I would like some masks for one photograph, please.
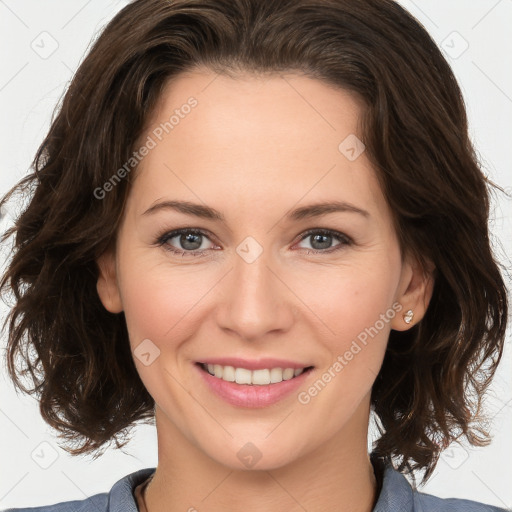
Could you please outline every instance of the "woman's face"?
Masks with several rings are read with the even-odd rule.
[[[390,329],[407,329],[402,313],[413,308],[416,322],[423,315],[430,287],[414,264],[402,259],[389,210],[361,142],[358,123],[363,107],[351,93],[334,89],[317,80],[296,75],[257,78],[248,75],[235,79],[199,70],[178,77],[166,88],[140,142],[141,160],[118,234],[116,255],[103,255],[98,290],[105,307],[113,312],[124,311],[136,365],[143,382],[155,401],[159,437],[185,445],[228,467],[267,469],[279,467],[313,451],[366,441],[371,388],[382,364]],[[290,370],[282,372],[276,368],[309,369],[290,380]],[[216,364],[217,377],[209,375],[200,363]]]

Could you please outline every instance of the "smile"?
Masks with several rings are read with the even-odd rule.
[[[198,362],[194,365],[201,379],[210,393],[235,407],[250,408],[261,408],[276,404],[297,392],[300,387],[304,386],[306,381],[314,370],[313,366],[293,368],[287,365],[283,368],[273,366],[274,362],[267,361],[264,365],[262,361],[252,365],[259,368],[249,369],[242,366],[233,366],[233,359],[231,365],[223,365],[216,363],[210,363]]]
[[[201,363],[203,369],[216,378],[221,379],[227,382],[235,382],[239,384],[262,386],[272,384],[276,384],[286,380],[289,380],[300,375],[310,367],[296,369],[292,368],[271,368],[251,370],[245,368],[229,366],[224,366],[217,364],[211,364]]]

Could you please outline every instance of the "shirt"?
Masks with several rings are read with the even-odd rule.
[[[380,491],[373,512],[507,512],[505,509],[470,500],[454,498],[441,498],[415,490],[403,474],[394,469],[390,464],[383,467],[383,478],[378,484]],[[154,473],[156,468],[145,468],[130,474],[117,481],[109,492],[101,493],[82,500],[62,502],[57,504],[32,508],[11,508],[0,512],[144,512],[137,507],[136,494],[141,502],[142,490]],[[340,511],[344,508],[340,505]],[[376,475],[378,480],[378,471]]]

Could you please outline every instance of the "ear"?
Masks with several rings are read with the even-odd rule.
[[[97,259],[97,263],[99,272],[97,284],[97,291],[101,301],[105,308],[112,313],[118,313],[124,310],[123,309],[117,278],[115,252],[111,250],[105,252]]]
[[[401,304],[402,308],[399,313],[393,319],[391,323],[391,328],[398,331],[404,331],[409,329],[421,321],[426,312],[433,293],[434,285],[434,281],[435,265],[428,261],[424,268],[420,265],[416,258],[408,257],[403,266],[401,279],[396,300]],[[413,313],[413,317],[410,323],[405,322],[404,316],[410,309]]]

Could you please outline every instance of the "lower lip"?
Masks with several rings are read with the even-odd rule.
[[[256,385],[238,384],[235,382],[228,382],[213,376],[203,369],[201,365],[196,362],[195,366],[210,389],[218,396],[230,404],[238,407],[257,408],[262,408],[274,404],[288,396],[299,388],[304,382],[311,372],[312,368],[308,369],[298,376],[278,383],[266,385]]]

